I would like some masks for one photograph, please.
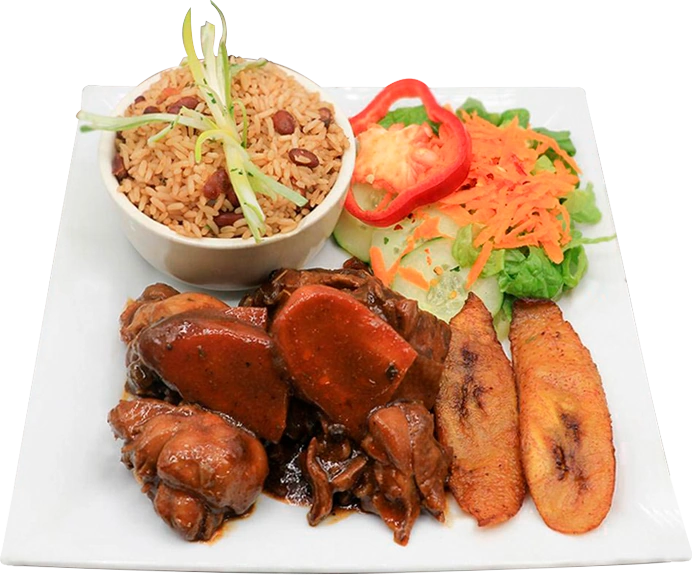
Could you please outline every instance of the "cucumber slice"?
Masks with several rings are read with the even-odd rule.
[[[370,249],[375,228],[360,221],[344,209],[341,214],[333,233],[335,239],[339,246],[362,261],[368,263],[370,262]],[[366,210],[374,209],[383,193],[366,184],[353,184],[352,190],[357,203],[362,208]]]
[[[385,268],[388,270],[398,262],[409,247],[408,243],[408,239],[419,222],[406,218],[397,224],[387,228],[376,228],[373,233],[372,238],[372,247],[381,250]]]
[[[391,288],[406,298],[417,301],[421,309],[427,297],[427,291],[423,289],[419,286],[406,280],[397,272],[392,281]]]
[[[469,269],[459,267],[451,252],[453,241],[448,238],[437,238],[426,242],[401,259],[400,268],[415,270],[431,285],[427,291],[419,285],[410,281],[400,271],[395,275],[391,287],[406,297],[416,300],[421,308],[432,313],[443,320],[448,321],[461,310],[466,300],[468,293],[465,287]],[[479,278],[470,289],[479,296],[493,316],[501,310],[504,295],[500,291],[496,276],[486,278]]]
[[[452,255],[452,240],[440,237],[427,241],[402,258],[399,266],[414,269],[421,273],[429,283],[444,271],[457,267],[458,264]]]
[[[420,209],[417,213],[418,216],[424,218],[439,218],[438,228],[441,237],[445,237],[455,239],[460,226],[449,216],[433,205],[430,205]]]
[[[368,263],[370,262],[370,249],[375,228],[360,221],[345,210],[343,210],[333,232],[334,238],[339,246],[362,261]]]
[[[468,271],[460,269],[451,252],[452,240],[448,238],[435,238],[424,243],[402,258],[399,268],[414,270],[420,274],[431,287],[427,290],[407,279],[399,270],[392,281],[392,288],[406,297],[417,301],[420,308],[430,312],[447,322],[461,310],[468,294],[464,286]]]
[[[456,237],[457,233],[459,229],[459,226],[453,219],[441,212],[439,212],[440,222],[438,225],[438,228],[441,234],[446,237],[451,238],[453,241]]]
[[[464,305],[468,296],[468,292],[465,287],[465,283],[468,275],[468,269],[462,269],[454,268],[445,271],[440,275],[437,281],[429,290],[421,307],[447,322],[460,312]]]

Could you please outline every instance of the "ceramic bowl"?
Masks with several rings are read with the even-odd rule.
[[[341,127],[350,143],[342,158],[342,164],[337,180],[325,199],[290,232],[277,234],[257,242],[253,239],[229,238],[188,238],[177,233],[146,215],[130,202],[126,195],[118,191],[118,182],[110,170],[115,152],[115,132],[103,132],[99,146],[99,164],[102,177],[109,194],[120,212],[122,227],[127,238],[142,257],[158,270],[180,281],[198,287],[215,290],[238,290],[253,287],[265,280],[271,271],[280,267],[297,268],[303,267],[320,250],[331,234],[342,210],[355,162],[355,140],[347,117],[330,95],[312,81],[289,69],[278,66],[311,92],[318,92],[322,101],[331,103],[334,108],[334,120]],[[127,94],[114,109],[113,115],[122,115],[133,100],[160,78],[160,73],[145,81]]]

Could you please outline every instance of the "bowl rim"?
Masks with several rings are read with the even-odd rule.
[[[304,87],[310,91],[319,93],[321,100],[333,106],[336,123],[342,128],[349,144],[342,157],[342,163],[336,181],[321,203],[305,216],[294,230],[269,237],[263,236],[259,242],[252,238],[191,238],[180,234],[140,211],[125,194],[118,191],[119,184],[112,172],[112,162],[115,152],[115,132],[104,131],[101,136],[98,149],[99,166],[102,179],[110,196],[126,216],[151,232],[169,241],[179,244],[213,250],[223,250],[256,247],[277,243],[294,237],[311,227],[330,212],[334,206],[344,201],[355,165],[356,142],[348,117],[330,95],[324,89],[308,78],[287,67],[271,62],[277,67],[295,79]],[[163,73],[181,67],[175,66],[156,73],[133,88],[121,99],[111,112],[111,116],[121,115],[134,99],[159,79]]]

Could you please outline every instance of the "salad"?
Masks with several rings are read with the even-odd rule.
[[[576,150],[568,132],[531,127],[529,111],[521,108],[489,113],[481,102],[470,97],[457,110],[439,106],[425,84],[406,79],[385,89],[365,110],[351,120],[359,145],[351,192],[333,236],[342,248],[370,265],[374,274],[392,289],[418,302],[420,307],[447,321],[460,311],[470,291],[477,294],[492,314],[499,336],[506,337],[515,298],[556,299],[579,284],[587,270],[588,260],[584,245],[610,240],[613,237],[585,238],[579,226],[597,223],[601,218],[592,184],[580,182],[580,169],[574,158]],[[424,104],[388,110],[396,99],[419,96]]]

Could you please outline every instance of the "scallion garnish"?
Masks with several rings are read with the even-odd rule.
[[[201,28],[202,61],[198,58],[194,48],[191,25],[191,9],[186,15],[183,25],[183,40],[186,56],[181,65],[189,66],[198,89],[210,112],[211,117],[183,107],[178,114],[156,113],[131,117],[119,117],[103,116],[81,111],[76,116],[86,123],[79,128],[83,132],[98,130],[118,131],[131,129],[153,123],[163,123],[168,124],[148,139],[149,146],[160,140],[178,124],[190,127],[199,131],[195,148],[195,161],[201,161],[203,143],[208,140],[217,140],[221,142],[226,160],[226,169],[248,226],[255,240],[259,241],[266,231],[265,216],[257,199],[257,193],[274,198],[282,196],[301,207],[308,202],[303,196],[263,173],[251,160],[247,150],[248,115],[243,102],[232,97],[232,77],[245,69],[264,66],[267,61],[262,59],[234,64],[230,64],[226,46],[226,23],[224,15],[217,5],[211,1],[221,18],[222,32],[218,46],[218,54],[214,53],[215,35],[215,26],[208,22]],[[242,119],[242,128],[239,132],[235,117],[236,105],[240,111]]]

